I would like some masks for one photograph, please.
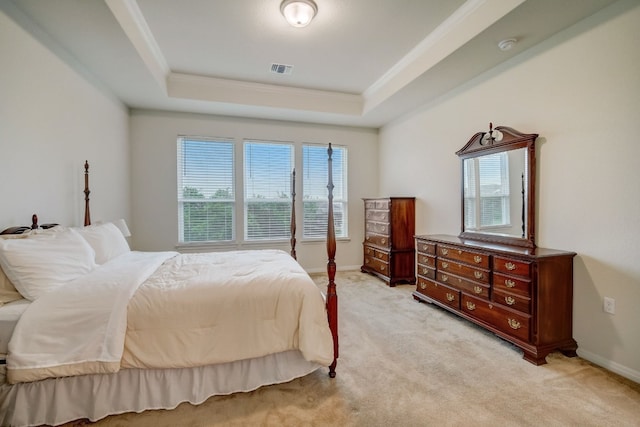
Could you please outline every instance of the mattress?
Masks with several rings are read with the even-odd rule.
[[[25,299],[20,299],[1,306],[0,307],[0,359],[4,360],[8,350],[8,343],[12,335],[16,324],[22,314],[31,302]]]

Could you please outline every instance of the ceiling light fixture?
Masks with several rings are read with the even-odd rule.
[[[508,38],[510,39],[505,39],[499,42],[498,46],[500,50],[505,51],[509,50],[517,43],[517,39],[515,38]]]
[[[284,0],[281,4],[280,9],[282,14],[290,25],[297,27],[304,27],[308,25],[315,16],[317,12],[317,6],[313,0]]]

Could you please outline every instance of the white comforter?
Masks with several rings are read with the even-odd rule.
[[[8,379],[11,383],[33,381],[43,378],[118,371],[121,367],[150,368],[189,367],[246,359],[298,348],[307,360],[327,366],[333,361],[333,345],[322,294],[299,264],[283,251],[261,250],[200,254],[155,253],[133,252],[118,257],[99,267],[89,274],[41,297],[30,305],[19,321],[9,345],[9,355],[7,359]]]

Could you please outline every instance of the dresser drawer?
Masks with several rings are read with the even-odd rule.
[[[365,255],[364,262],[364,267],[368,269],[379,273],[385,276],[389,276],[389,267],[388,263],[374,257]]]
[[[423,254],[419,253],[417,257],[417,263],[420,265],[427,266],[425,267],[435,268],[436,266],[435,257],[428,256]]]
[[[490,275],[489,271],[473,267],[457,262],[450,261],[446,259],[437,258],[437,270],[440,272],[446,272],[467,278],[482,283],[489,284],[490,279]]]
[[[434,280],[436,279],[436,271],[434,268],[430,268],[420,265],[418,265],[417,270],[417,274],[426,278]]]
[[[462,294],[461,309],[466,313],[491,325],[501,331],[524,341],[529,341],[530,337],[530,330],[531,316],[510,310],[498,304],[486,301],[464,294]]]
[[[365,231],[367,232],[371,232],[387,236],[389,235],[389,228],[390,230],[389,224],[385,222],[381,222],[367,221],[365,225]]]
[[[527,280],[504,275],[498,273],[494,273],[493,278],[493,288],[497,290],[507,291],[513,293],[527,297],[531,296],[531,284],[530,280]]]
[[[434,243],[430,243],[418,240],[416,246],[417,246],[417,250],[419,253],[431,255],[436,255],[436,246]]]
[[[444,272],[437,272],[436,278],[440,282],[456,288],[460,290],[488,300],[490,295],[489,294],[490,285],[479,283]]]
[[[390,246],[389,237],[384,235],[382,235],[366,232],[365,235],[365,242],[368,243],[385,248],[389,248]]]
[[[531,313],[531,302],[530,298],[494,289],[492,296],[492,300],[500,304],[508,306],[516,310],[529,314]]]
[[[418,275],[417,287],[417,291],[431,298],[456,309],[460,309],[460,292],[457,290],[449,287],[424,278],[419,276]]]
[[[529,278],[531,275],[531,264],[528,262],[516,260],[508,258],[498,257],[500,256],[494,256],[493,269],[495,271],[513,275],[517,275]]]
[[[437,255],[443,257],[453,260],[461,261],[462,262],[485,269],[489,269],[489,256],[483,253],[462,249],[458,247],[439,244],[437,247]]]

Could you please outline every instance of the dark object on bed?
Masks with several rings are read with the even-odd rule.
[[[50,223],[38,225],[38,218],[36,214],[32,214],[32,226],[18,226],[10,227],[0,232],[0,235],[11,234],[22,234],[28,231],[38,229],[38,228],[47,229],[51,228],[59,224],[54,223]]]

